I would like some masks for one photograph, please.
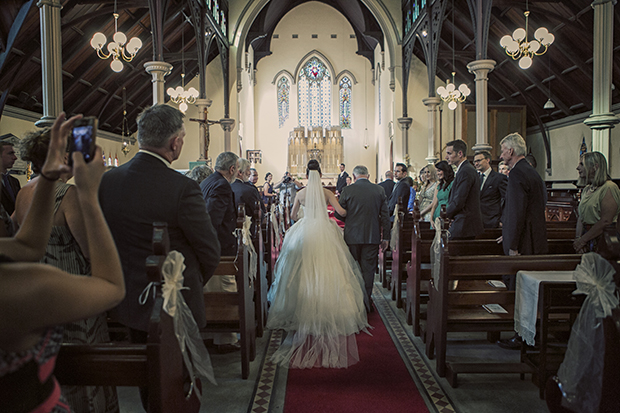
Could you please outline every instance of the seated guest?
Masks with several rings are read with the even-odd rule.
[[[478,172],[480,177],[480,205],[484,228],[499,228],[505,200],[505,196],[507,184],[507,177],[493,170],[490,165],[491,157],[490,152],[483,150],[475,153],[474,160],[474,166]]]
[[[598,245],[605,229],[615,224],[620,212],[620,189],[611,179],[608,173],[607,163],[604,155],[599,152],[587,152],[581,157],[578,167],[579,177],[578,186],[585,186],[581,193],[581,198],[578,210],[579,214],[576,231],[577,237],[573,245],[577,252],[598,252]]]
[[[435,164],[435,167],[437,171],[438,183],[433,199],[431,209],[433,212],[433,218],[431,222],[432,224],[440,215],[442,205],[447,205],[450,191],[454,180],[454,169],[445,161],[441,161]]]
[[[62,342],[64,324],[97,316],[122,301],[125,293],[122,269],[116,247],[98,202],[97,191],[104,168],[101,148],[97,147],[93,161],[86,164],[80,152],[72,153],[76,185],[75,194],[84,223],[84,236],[92,271],[91,276],[76,276],[49,265],[29,263],[43,258],[53,225],[55,189],[61,174],[71,170],[64,163],[67,138],[78,115],[66,121],[62,112],[52,126],[47,158],[41,167],[39,180],[32,190],[31,206],[22,220],[22,224],[15,238],[0,238],[0,315],[0,386],[0,398],[3,412],[65,412],[71,410],[53,374],[54,363]]]
[[[209,166],[205,164],[201,165],[197,165],[188,172],[187,171],[186,176],[195,181],[199,184],[205,179],[213,173],[213,169]]]
[[[42,263],[49,264],[71,274],[82,276],[91,276],[91,268],[86,231],[86,222],[81,211],[80,204],[75,186],[66,183],[72,176],[71,172],[61,174],[55,189],[54,213],[51,234]],[[14,216],[17,224],[21,226],[27,213],[32,204],[34,194],[39,183],[45,179],[40,174],[47,155],[50,143],[50,129],[42,129],[26,135],[22,142],[21,152],[23,160],[31,162],[33,171],[38,175],[18,192]],[[99,386],[62,386],[62,392],[75,412],[103,412],[118,411],[118,402],[115,388]],[[107,324],[106,315],[102,313],[93,317],[65,325],[63,342],[83,344],[103,343],[110,341]]]
[[[379,183],[379,186],[383,187],[384,190],[386,194],[387,199],[391,198],[390,197],[395,184],[393,180],[393,173],[390,171],[386,171],[385,174],[385,179],[383,182]]]
[[[422,185],[418,193],[418,199],[420,203],[420,212],[421,220],[430,222],[433,214],[431,207],[435,191],[437,187],[437,174],[434,165],[428,165],[423,168],[420,174],[422,178]]]

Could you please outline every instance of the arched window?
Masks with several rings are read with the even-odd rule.
[[[341,79],[339,83],[339,95],[340,117],[340,125],[342,129],[351,129],[351,123],[352,91],[352,84],[350,78],[344,75]]]
[[[299,126],[306,127],[310,127],[319,126],[326,127],[331,125],[331,75],[325,65],[318,58],[313,57],[303,66],[298,74]]]
[[[279,127],[281,128],[285,122],[289,117],[289,103],[290,89],[289,80],[284,76],[282,76],[277,83],[277,103],[278,107]]]

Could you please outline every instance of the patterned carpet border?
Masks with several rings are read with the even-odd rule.
[[[389,302],[386,298],[378,284],[375,284],[373,292],[373,300],[385,325],[410,373],[419,390],[427,403],[427,407],[431,412],[444,413],[452,413],[457,411],[454,406],[446,395],[427,364],[422,357],[404,328]],[[400,308],[395,310],[402,311]]]
[[[260,371],[260,375],[258,379],[255,391],[249,411],[251,413],[264,413],[269,412],[271,400],[274,388],[275,381],[277,376],[278,366],[270,361],[272,355],[277,349],[281,342],[283,331],[281,330],[270,332],[271,334],[264,359]]]

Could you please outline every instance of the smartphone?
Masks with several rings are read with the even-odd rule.
[[[89,163],[93,159],[95,151],[95,144],[98,121],[96,117],[85,117],[75,121],[73,127],[70,139],[70,146],[69,150],[70,154],[69,159],[69,165],[72,165],[72,153],[76,151],[82,152],[85,162]]]

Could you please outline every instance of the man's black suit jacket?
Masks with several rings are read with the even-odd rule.
[[[536,171],[525,159],[520,159],[511,170],[507,187],[502,229],[504,253],[508,255],[510,249],[516,250],[523,255],[544,254],[548,252],[545,212],[547,197],[546,187],[541,177]]]
[[[350,176],[349,175],[346,171],[343,171],[338,177],[336,187],[337,191],[340,193],[342,192],[343,188],[347,186],[346,182],[346,178]]]
[[[480,206],[484,228],[497,228],[499,225],[503,209],[507,184],[507,176],[491,170],[480,192]]]
[[[219,242],[221,247],[221,255],[226,256],[231,256],[236,255],[237,247],[237,240],[234,234],[236,226],[236,209],[234,195],[231,185],[217,170],[199,184],[213,225],[217,233]]]
[[[387,179],[377,185],[382,186],[386,194],[387,199],[389,200],[391,196],[395,183],[392,179]]]
[[[406,208],[411,194],[411,188],[405,180],[401,179],[395,184],[388,202],[388,213],[391,218],[393,214],[399,198],[402,198],[402,201]]]
[[[247,216],[252,217],[252,212],[257,202],[264,207],[264,206],[258,192],[254,186],[246,182],[236,179],[231,185],[232,190],[234,194],[235,204],[235,211],[239,204],[243,203],[245,206],[245,212]]]
[[[14,212],[15,208],[15,200],[11,198],[8,191],[5,187],[1,181],[0,185],[2,185],[1,197],[1,201],[2,205],[8,214],[10,215]],[[17,197],[17,194],[21,188],[21,186],[18,179],[10,175],[6,175],[13,191],[15,198]]]
[[[480,209],[480,181],[479,176],[475,169],[467,160],[464,160],[458,171],[453,182],[448,201],[447,210],[447,217],[454,220],[449,229],[451,238],[463,238],[474,237],[483,232],[483,224]]]
[[[144,306],[139,304],[139,297],[148,283],[145,268],[145,260],[152,252],[153,222],[167,222],[170,241],[170,251],[175,250],[184,255],[184,286],[189,288],[182,293],[199,327],[206,325],[204,309],[203,288],[219,263],[220,253],[219,243],[197,183],[165,165],[161,160],[147,153],[138,153],[128,163],[104,173],[99,192],[101,206],[116,243],[122,264],[126,287],[126,298],[109,313],[114,319],[131,328],[143,331],[147,331],[153,304],[152,296]]]
[[[343,218],[338,216],[339,219],[344,220],[345,224],[344,233],[344,240],[348,245],[363,244],[380,244],[382,240],[390,240],[390,224],[385,193],[383,189],[377,185],[372,183],[367,179],[357,179],[355,183],[344,188],[339,199],[340,205],[347,210],[347,215]]]

